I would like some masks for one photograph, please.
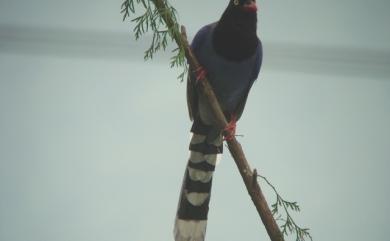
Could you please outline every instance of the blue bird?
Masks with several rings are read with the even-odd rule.
[[[213,173],[216,165],[217,155],[222,153],[223,141],[221,129],[217,128],[207,101],[199,90],[197,84],[206,75],[215,93],[221,107],[229,123],[225,130],[230,134],[225,139],[231,139],[235,133],[236,123],[240,118],[243,112],[249,92],[259,73],[262,61],[262,44],[257,35],[257,6],[255,0],[231,0],[219,21],[206,25],[198,31],[191,45],[192,50],[202,67],[196,70],[191,69],[187,83],[187,100],[190,118],[193,122],[191,130],[193,134],[190,144],[190,156],[186,169],[181,191],[174,229],[175,241],[203,241],[205,237]]]

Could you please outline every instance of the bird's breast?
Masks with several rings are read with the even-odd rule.
[[[209,81],[224,111],[233,111],[244,95],[246,95],[250,87],[252,80],[252,76],[255,60],[255,56],[243,61],[239,62],[228,61],[217,54],[214,50],[210,41],[209,43],[204,45],[198,52],[197,57],[200,63],[207,71]]]

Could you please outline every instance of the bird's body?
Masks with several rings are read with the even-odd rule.
[[[201,65],[207,73],[207,77],[215,93],[219,103],[228,120],[235,123],[240,118],[245,106],[248,94],[259,73],[262,60],[262,45],[256,34],[257,19],[256,14],[256,6],[254,0],[232,0],[219,21],[205,26],[197,33],[191,45],[193,52]],[[198,89],[196,71],[191,71],[187,85],[187,98],[190,117],[194,121],[191,129],[193,136],[190,145],[190,155],[183,182],[175,224],[175,241],[203,241],[205,235],[212,179],[218,153],[222,153],[222,130],[218,129],[214,123],[213,116],[207,102]]]
[[[235,61],[229,60],[218,54],[213,45],[213,36],[217,23],[213,23],[202,28],[199,32],[192,45],[192,48],[199,62],[207,71],[207,76],[220,104],[223,111],[230,112],[234,112],[237,106],[242,99],[242,98],[246,96],[256,77],[255,75],[256,71],[256,61],[259,61],[259,54],[261,51],[261,43],[258,44],[255,52],[247,58],[241,61]]]

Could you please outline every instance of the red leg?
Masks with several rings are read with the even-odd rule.
[[[233,139],[235,137],[236,129],[237,118],[235,114],[231,114],[230,122],[227,124],[224,130],[224,132],[226,133],[226,137],[225,135],[224,140],[229,141]]]
[[[205,68],[201,66],[200,66],[194,71],[196,74],[196,82],[201,81],[204,79],[205,79],[205,78],[207,74],[207,72]]]

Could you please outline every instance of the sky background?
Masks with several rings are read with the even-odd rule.
[[[148,46],[150,36],[135,42],[130,21],[122,22],[120,11],[121,1],[0,0],[0,241],[149,241],[172,240],[173,223],[188,152],[190,122],[187,115],[184,84],[175,79],[181,70],[168,68],[169,54],[159,54],[153,61],[143,62],[143,52]],[[310,228],[314,240],[352,241],[388,241],[390,144],[390,34],[388,30],[390,2],[386,0],[346,0],[342,1],[276,0],[259,2],[258,33],[264,44],[264,60],[259,79],[253,87],[243,116],[238,126],[239,139],[252,166],[271,181],[285,199],[299,202],[302,212],[293,215],[299,225]],[[245,190],[241,178],[229,153],[225,152],[215,174],[206,240],[268,240],[267,234]],[[180,22],[185,25],[191,38],[202,25],[218,20],[228,1],[193,1],[170,1],[178,9]],[[270,205],[276,199],[272,190],[260,182]]]

